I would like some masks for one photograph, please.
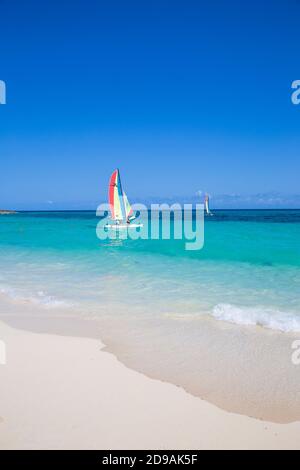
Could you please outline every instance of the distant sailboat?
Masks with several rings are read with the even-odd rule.
[[[142,224],[132,224],[132,222],[136,217],[128,200],[127,196],[123,190],[120,175],[119,169],[116,169],[113,173],[110,179],[109,186],[109,202],[111,210],[111,219],[116,223],[107,225],[108,228],[112,228],[117,229],[133,227],[142,227]]]
[[[213,213],[210,211],[209,206],[209,196],[207,193],[205,196],[205,210],[207,215],[212,216],[213,216]]]

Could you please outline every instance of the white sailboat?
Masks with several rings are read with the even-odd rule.
[[[206,215],[211,216],[213,216],[213,213],[210,211],[209,206],[209,196],[207,193],[205,196],[205,207]]]
[[[126,194],[123,190],[120,175],[119,169],[116,169],[113,173],[110,179],[109,186],[109,202],[111,210],[111,219],[115,222],[112,224],[107,224],[105,227],[118,230],[120,229],[135,228],[142,227],[144,224],[132,224],[136,217],[129,202]]]

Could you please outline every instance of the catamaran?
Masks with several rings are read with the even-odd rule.
[[[209,206],[209,196],[207,193],[205,196],[205,210],[207,215],[212,216],[213,216],[213,213],[210,211]]]
[[[109,201],[111,212],[111,219],[115,222],[112,224],[107,224],[106,227],[111,229],[115,229],[134,228],[143,227],[143,224],[134,224],[132,223],[136,218],[132,208],[129,202],[126,194],[123,190],[120,175],[119,169],[116,169],[113,173],[110,179],[109,186]]]

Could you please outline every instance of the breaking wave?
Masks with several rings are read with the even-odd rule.
[[[285,332],[300,332],[300,316],[298,316],[294,313],[261,307],[244,307],[220,303],[214,307],[212,315],[216,319],[242,325],[255,325]]]

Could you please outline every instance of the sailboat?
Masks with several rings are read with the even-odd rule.
[[[205,196],[205,207],[206,215],[213,216],[213,213],[210,211],[209,206],[209,196],[207,193]]]
[[[126,194],[123,190],[120,175],[119,169],[116,169],[111,176],[109,184],[108,197],[109,195],[109,202],[111,210],[111,219],[115,222],[112,224],[107,224],[106,227],[113,229],[135,228],[144,226],[141,224],[132,224],[136,217],[129,202]]]

